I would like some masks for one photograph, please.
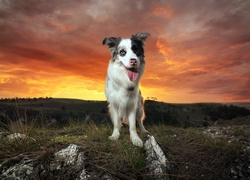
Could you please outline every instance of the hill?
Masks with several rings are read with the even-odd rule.
[[[108,113],[108,105],[106,101],[90,101],[75,99],[40,98],[27,99],[21,98],[14,99],[2,99],[0,102],[0,122],[6,121],[6,118],[15,119],[20,118],[29,117],[29,121],[46,122],[59,124],[63,124],[67,123],[71,120],[88,121],[90,120],[96,123],[109,124],[111,123]],[[216,123],[249,124],[249,120],[250,110],[248,108],[250,103],[230,103],[228,104],[212,103],[176,104],[146,100],[144,105],[146,114],[145,125],[156,124],[162,124],[186,127],[198,127],[214,125]]]

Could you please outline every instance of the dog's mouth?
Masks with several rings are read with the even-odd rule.
[[[138,76],[138,72],[136,68],[126,68],[128,76],[130,80],[130,81],[135,82],[137,80]]]

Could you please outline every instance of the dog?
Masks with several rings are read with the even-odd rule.
[[[109,111],[113,125],[113,132],[111,136],[109,136],[109,140],[118,140],[120,133],[120,129],[123,123],[129,125],[130,137],[132,143],[136,146],[143,147],[143,142],[139,137],[136,130],[136,121],[138,122],[140,129],[141,133],[148,133],[143,124],[145,116],[143,104],[143,99],[139,87],[139,82],[144,72],[145,65],[144,56],[144,48],[147,37],[151,34],[144,32],[140,32],[127,39],[124,39],[120,37],[108,37],[103,40],[102,45],[108,45],[111,55],[111,59],[109,62],[107,73],[105,89],[105,93],[107,100],[109,104]]]

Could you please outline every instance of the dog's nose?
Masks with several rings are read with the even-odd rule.
[[[130,59],[130,65],[133,66],[137,66],[137,60],[135,59]]]

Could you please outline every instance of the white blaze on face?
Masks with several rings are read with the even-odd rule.
[[[128,76],[128,77],[132,82],[136,81],[138,77],[138,73],[137,69],[140,65],[140,62],[137,56],[132,50],[132,44],[131,39],[123,39],[118,46],[118,59],[123,65],[126,69]],[[136,61],[136,65],[132,66],[130,62],[132,60]]]
[[[132,47],[131,39],[123,39],[118,46],[118,53],[119,53],[123,50],[127,53],[124,56],[118,55],[119,58],[118,58],[123,64],[126,68],[132,68],[132,66],[130,64],[130,60],[132,59],[136,59],[138,64],[137,68],[140,64],[139,60],[137,56],[131,49]]]

